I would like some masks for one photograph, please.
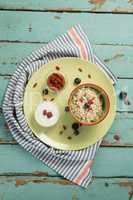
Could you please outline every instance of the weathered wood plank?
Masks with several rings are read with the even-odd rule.
[[[102,146],[132,146],[133,148],[133,114],[131,113],[117,113],[116,118],[113,123],[112,127],[111,128],[108,132],[108,133],[104,139]],[[4,116],[0,116],[0,144],[17,144],[15,140],[13,138],[7,126],[3,117]]]
[[[132,54],[133,50],[133,47],[129,47],[125,46],[121,47],[122,46],[102,45],[93,45],[93,48],[97,55],[103,60],[116,76],[123,77],[133,77],[133,58]],[[33,51],[39,48],[45,44],[24,43],[0,43],[0,74],[12,74],[22,59],[22,58],[27,56],[28,55]]]
[[[133,148],[117,148],[107,147],[109,148],[100,147],[99,151],[97,153],[92,169],[94,176],[101,177],[112,177],[119,176],[126,177],[124,176],[133,177],[132,168],[132,164],[133,160],[132,156],[131,156],[133,152]],[[54,171],[45,165],[40,161],[33,157],[30,153],[26,152],[23,148],[18,145],[0,145],[0,162],[1,160],[0,169],[0,176],[4,173],[32,173],[34,174],[38,172],[44,172],[49,174],[49,176],[53,176],[57,175]]]
[[[0,145],[1,152],[0,157],[1,162],[0,169],[0,174],[5,173],[11,172],[14,173],[14,172],[21,173],[36,173],[39,171],[48,173],[50,175],[54,175],[56,174],[53,170],[46,166],[40,161],[38,160],[29,153],[24,150],[23,148],[18,145]],[[10,158],[15,158],[13,159],[12,159],[9,161]],[[10,161],[10,165],[9,163]],[[16,167],[16,171],[15,169]]]
[[[133,17],[132,15],[127,15],[123,14],[119,15],[103,14],[79,13],[67,13],[45,12],[17,12],[5,11],[0,11],[0,22],[1,26],[0,33],[0,39],[3,40],[19,41],[38,42],[47,42],[65,31],[73,25],[78,23],[81,24],[88,34],[93,44],[99,44],[103,43],[114,44],[121,44],[133,45],[133,39],[132,35],[133,29],[132,23]]]
[[[87,200],[89,196],[92,200],[95,200],[100,199],[105,200],[110,200],[119,199],[124,200],[129,198],[129,200],[130,200],[132,196],[133,180],[133,179],[127,179],[129,178],[123,179],[118,178],[114,179],[105,179],[107,178],[99,179],[94,179],[87,189],[84,189],[73,184],[72,184],[68,181],[62,179],[56,178],[50,178],[44,177],[40,178],[34,177],[28,177],[24,176],[22,177],[1,177],[0,180],[0,197],[2,200],[6,199],[7,200],[11,200],[18,199],[22,200],[29,199],[29,197],[33,200],[39,199],[39,200],[43,197],[45,198],[43,199],[48,199],[52,200],[56,198],[56,199],[60,200],[64,199],[65,200]],[[7,193],[7,189],[8,187],[8,191]]]
[[[44,177],[40,178],[34,177],[28,177],[25,176],[21,177],[1,177],[0,180],[0,196],[1,200],[12,200],[17,199],[22,200],[29,199],[29,198],[33,200],[39,199],[39,200],[43,197],[45,198],[43,199],[48,199],[52,200],[54,199],[63,200],[61,199],[68,200],[86,200],[89,198],[88,197],[94,200],[100,199],[105,200],[110,200],[119,199],[123,200],[128,199],[130,200],[132,196],[133,184],[133,179],[127,179],[129,178],[122,179],[118,178],[114,179],[110,178],[108,179],[104,178],[100,179],[94,179],[87,189],[84,189],[80,187],[70,183],[70,182],[62,179],[56,178],[50,178]]]
[[[36,10],[45,11],[49,10],[66,11],[81,11],[100,12],[115,12],[115,13],[119,12],[132,13],[133,11],[132,1],[130,0],[126,0],[122,1],[118,0],[115,1],[111,0],[84,0],[76,2],[76,4],[74,0],[67,0],[67,2],[64,0],[55,0],[57,1],[51,0],[52,1],[47,0],[43,1],[44,0],[38,0],[34,1],[30,0],[26,1],[26,0],[21,1],[13,0],[12,1],[6,0],[8,1],[1,0],[0,4],[0,8],[2,9],[6,9],[31,10]]]

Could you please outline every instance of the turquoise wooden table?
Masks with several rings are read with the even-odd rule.
[[[133,0],[77,0],[79,1],[71,0],[23,0],[19,1],[15,0],[0,0],[0,200],[43,200],[57,200],[100,200],[127,200],[131,200],[133,195]],[[80,23],[87,32],[95,51],[99,57],[101,57],[108,66],[117,76],[120,87],[128,92],[131,105],[124,105],[118,98],[117,114],[113,125],[108,134],[105,138],[98,152],[92,169],[94,176],[92,184],[86,190],[75,185],[61,177],[52,170],[33,157],[17,144],[12,137],[3,117],[1,106],[8,82],[18,63],[26,56],[34,50],[41,46],[65,31],[73,25]]]

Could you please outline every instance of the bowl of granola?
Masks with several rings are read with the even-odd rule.
[[[90,126],[95,125],[99,123],[105,119],[109,112],[110,108],[110,102],[108,94],[106,93],[104,89],[99,86],[95,84],[89,83],[85,83],[77,86],[71,93],[69,97],[68,102],[70,112],[74,119],[82,125]]]

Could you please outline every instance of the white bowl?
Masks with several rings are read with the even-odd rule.
[[[50,127],[56,124],[59,118],[59,111],[57,105],[55,103],[47,101],[43,101],[45,102],[39,104],[36,109],[35,112],[35,116],[34,114],[36,122],[41,126],[46,127]],[[43,113],[44,110],[47,110],[48,112],[52,112],[53,116],[50,118],[49,118],[45,115]]]

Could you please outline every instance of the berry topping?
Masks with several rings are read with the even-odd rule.
[[[46,87],[45,89],[43,89],[42,93],[43,95],[47,95],[49,91],[48,90]]]
[[[89,99],[88,102],[89,105],[93,104],[93,102],[95,98],[94,96],[93,98]]]
[[[47,115],[47,110],[43,110],[43,114],[44,116]]]
[[[66,106],[65,109],[66,112],[69,112],[69,106]]]
[[[75,134],[76,136],[79,135],[79,130],[75,130],[74,132],[74,136]]]
[[[47,118],[51,118],[53,116],[52,112],[47,112]]]
[[[58,73],[52,73],[48,78],[47,83],[50,89],[54,91],[58,91],[62,89],[63,88],[65,84],[65,80],[62,74]]]
[[[89,109],[90,107],[91,106],[87,103],[84,104],[84,109]]]
[[[79,128],[79,124],[77,123],[73,123],[72,125],[72,129],[77,130]]]
[[[74,84],[78,85],[79,84],[81,83],[81,79],[79,78],[75,78],[74,80]]]

